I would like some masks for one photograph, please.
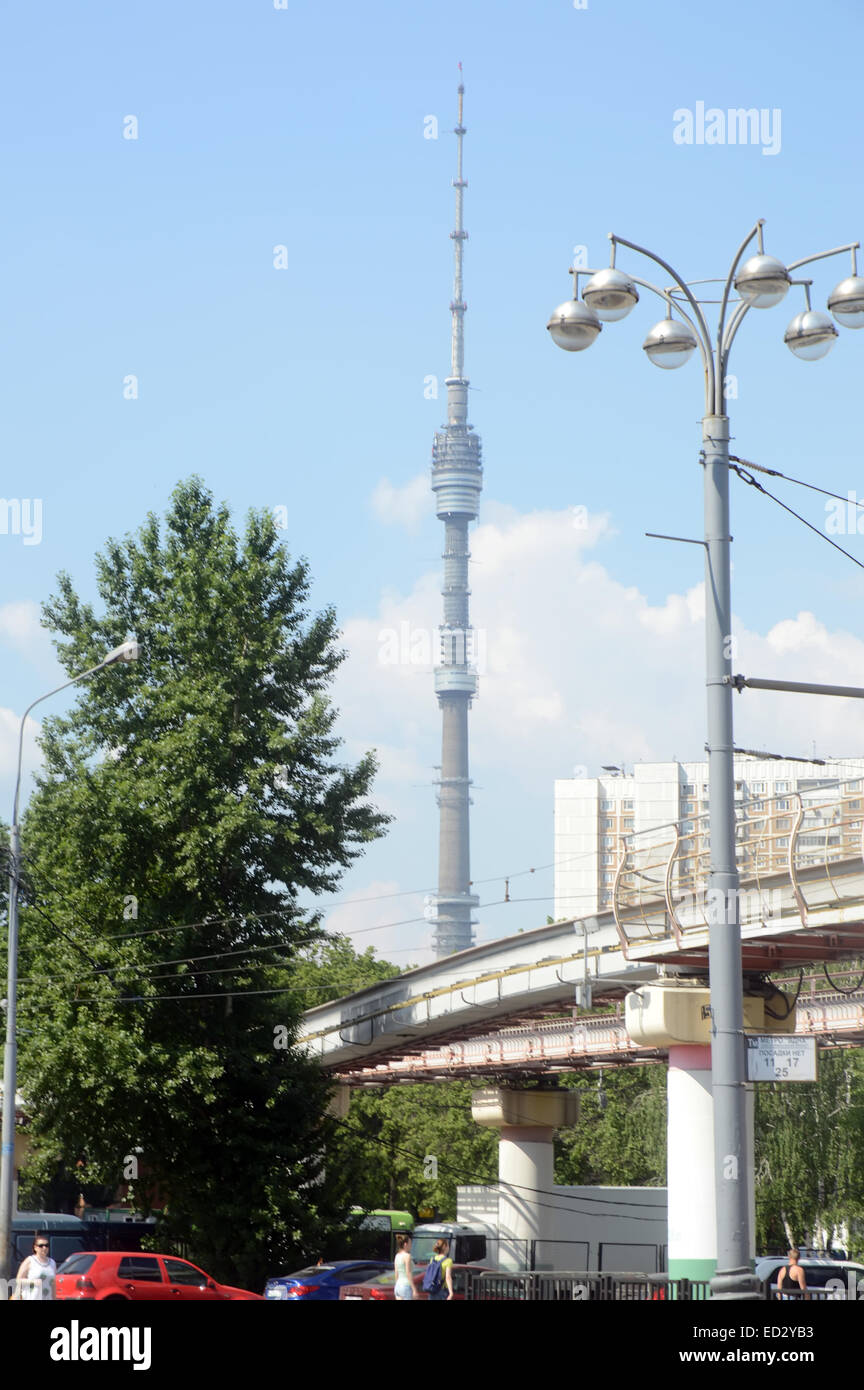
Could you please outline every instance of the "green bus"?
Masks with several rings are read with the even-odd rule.
[[[351,1257],[386,1260],[394,1259],[396,1251],[396,1235],[401,1232],[413,1232],[414,1218],[409,1211],[389,1209],[377,1209],[366,1211],[359,1207],[352,1207],[348,1239]]]

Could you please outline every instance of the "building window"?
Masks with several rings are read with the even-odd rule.
[[[610,800],[602,800],[600,804],[601,804],[601,810],[606,811],[612,811],[614,808],[614,802]]]
[[[612,830],[615,826],[615,822],[614,818],[610,817],[604,819],[603,826],[604,830]]]
[[[626,799],[622,801],[622,808],[624,812],[629,812],[633,811],[634,807],[634,803],[633,799]]]
[[[766,790],[766,784],[762,781],[752,782],[750,789],[755,794],[764,794]]]
[[[602,856],[602,864],[604,865],[611,866],[614,862],[614,856],[610,853],[604,853]]]
[[[684,821],[681,828],[683,833],[693,833],[694,825],[692,821]]]
[[[778,781],[775,785],[775,792],[778,794],[786,793],[790,790],[788,781]]]
[[[696,788],[695,784],[685,783],[682,788],[682,792],[683,796],[688,797],[696,796]]]
[[[682,808],[682,814],[687,815],[691,815],[695,814],[695,803],[691,802],[685,802]]]
[[[614,846],[614,837],[610,835],[604,835],[601,839],[601,845],[603,849],[612,849]]]

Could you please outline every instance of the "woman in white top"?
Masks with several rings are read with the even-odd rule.
[[[410,1300],[416,1298],[416,1289],[413,1276],[413,1265],[410,1252],[412,1243],[411,1236],[406,1234],[398,1234],[396,1238],[397,1250],[394,1264],[396,1277],[395,1292],[395,1299],[402,1301]]]
[[[34,1237],[34,1253],[23,1260],[18,1270],[17,1279],[17,1293],[20,1300],[30,1301],[51,1299],[55,1298],[55,1280],[57,1268],[54,1260],[49,1257],[49,1243],[47,1235],[37,1232]]]

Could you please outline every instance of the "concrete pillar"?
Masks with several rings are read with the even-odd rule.
[[[326,1112],[331,1116],[338,1119],[345,1119],[349,1114],[351,1095],[351,1087],[338,1082],[333,1088]]]
[[[668,1274],[673,1278],[711,1279],[716,1269],[717,1246],[714,1177],[714,1138],[711,1057],[711,1046],[679,1044],[669,1047],[667,1087]]]
[[[472,1096],[472,1116],[477,1123],[500,1131],[498,1223],[500,1234],[498,1262],[503,1269],[523,1269],[529,1266],[533,1252],[536,1268],[554,1268],[553,1250],[542,1251],[543,1242],[554,1240],[556,1231],[554,1172],[554,1137],[557,1128],[576,1123],[578,1116],[578,1094],[572,1090],[532,1090],[520,1091],[497,1087],[474,1092]]]

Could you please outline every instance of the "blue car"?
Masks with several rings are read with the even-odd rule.
[[[268,1279],[263,1296],[269,1300],[312,1301],[337,1301],[342,1285],[364,1282],[392,1269],[391,1261],[369,1260],[344,1260],[329,1262],[309,1267],[294,1273]]]

